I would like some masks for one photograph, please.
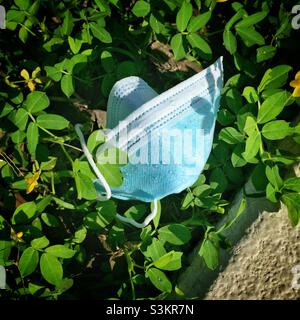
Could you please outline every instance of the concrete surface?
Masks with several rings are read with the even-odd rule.
[[[228,266],[220,273],[204,299],[300,299],[300,225],[296,228],[292,228],[289,221],[286,208],[284,207],[278,212],[263,212],[253,224],[239,243],[234,248],[232,257],[230,258]]]

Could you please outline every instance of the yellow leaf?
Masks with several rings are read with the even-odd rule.
[[[300,86],[299,86],[295,88],[292,95],[294,96],[292,97],[300,97]]]
[[[31,80],[30,79],[27,83],[27,85],[31,92],[35,90],[35,82]]]
[[[32,73],[32,79],[35,79],[40,71],[41,71],[40,67],[37,67]]]
[[[18,232],[16,235],[18,239],[21,239],[23,236],[23,232]]]
[[[21,74],[21,75],[25,80],[29,80],[30,78],[28,71],[25,69],[23,69],[20,74]]]
[[[28,178],[25,178],[26,184],[27,182],[26,192],[27,194],[31,193],[38,184],[38,182],[37,182],[40,176],[41,171],[40,170],[36,172],[35,172],[33,176]]]

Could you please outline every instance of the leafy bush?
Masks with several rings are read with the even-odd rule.
[[[7,269],[7,290],[0,290],[0,296],[6,298],[88,298],[101,299],[112,298],[129,299],[154,297],[163,298],[172,292],[183,298],[183,293],[175,286],[181,268],[188,264],[187,256],[200,240],[204,239],[199,253],[211,269],[217,268],[219,247],[228,248],[229,244],[221,234],[233,221],[218,230],[215,226],[235,194],[250,177],[257,190],[273,202],[281,201],[287,205],[292,225],[297,225],[300,217],[300,181],[292,173],[291,166],[299,160],[300,127],[299,122],[300,91],[299,74],[299,30],[293,30],[291,10],[296,1],[282,2],[272,0],[239,2],[206,0],[143,0],[136,1],[104,0],[8,0],[0,2],[6,9],[6,30],[1,30],[0,73],[1,182],[0,193],[0,264]],[[88,143],[90,150],[96,147],[94,130],[98,129],[96,118],[101,124],[99,109],[104,110],[111,87],[117,80],[130,75],[140,75],[160,93],[191,75],[191,67],[200,69],[210,64],[220,55],[224,55],[225,79],[212,153],[203,173],[194,185],[185,192],[161,200],[159,214],[152,224],[141,230],[123,224],[115,218],[117,212],[138,219],[145,215],[148,207],[141,203],[111,200],[104,202],[96,202],[96,192],[92,183],[93,174],[82,154],[73,125],[78,122],[85,123],[85,135],[90,135]],[[119,184],[122,180],[119,169],[102,166],[102,170],[110,184]],[[154,42],[163,48],[163,52],[152,47]],[[245,205],[243,201],[239,211],[241,215]],[[171,51],[179,63],[172,58]]]

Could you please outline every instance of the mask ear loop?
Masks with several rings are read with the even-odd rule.
[[[81,145],[83,151],[88,161],[95,173],[97,177],[100,181],[105,190],[106,194],[105,196],[100,195],[96,198],[100,201],[105,201],[110,199],[112,195],[111,189],[109,185],[106,180],[97,167],[91,154],[87,147],[84,137],[81,130],[82,126],[81,124],[76,124],[75,126],[75,130],[79,138]],[[134,220],[133,219],[124,217],[119,214],[116,214],[116,218],[125,223],[131,224],[132,225],[138,228],[143,228],[147,226],[155,217],[157,215],[158,209],[158,200],[155,199],[153,203],[153,209],[151,213],[146,217],[143,223],[139,223]]]

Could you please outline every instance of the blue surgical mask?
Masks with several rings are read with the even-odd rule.
[[[223,79],[222,57],[206,69],[159,95],[146,83],[138,77],[128,77],[117,82],[112,89],[109,97],[107,111],[107,126],[109,130],[106,135],[106,142],[98,148],[96,155],[97,159],[103,158],[103,151],[108,150],[120,149],[128,155],[128,163],[122,166],[123,181],[122,185],[116,188],[110,188],[95,164],[91,155],[85,145],[83,136],[77,124],[75,128],[80,138],[83,150],[98,178],[94,183],[100,200],[105,200],[112,197],[124,200],[139,200],[154,203],[153,210],[143,223],[138,223],[133,220],[117,215],[119,219],[138,227],[144,227],[153,219],[157,211],[157,201],[171,194],[178,193],[191,186],[197,179],[203,169],[211,150]],[[106,195],[102,197],[105,190]]]

